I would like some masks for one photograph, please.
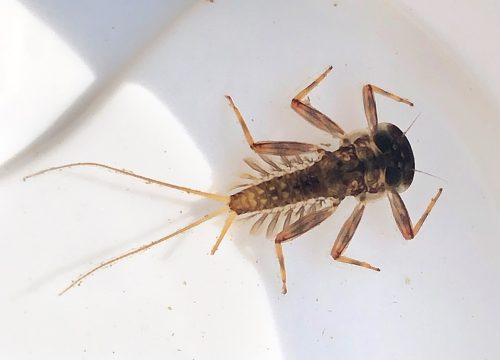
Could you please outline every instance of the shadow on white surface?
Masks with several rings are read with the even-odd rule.
[[[8,118],[19,118],[16,122],[10,123],[9,138],[20,139],[4,151],[10,158],[2,154],[2,173],[7,174],[23,164],[33,154],[46,151],[60,143],[61,139],[78,129],[78,125],[100,108],[127,78],[129,73],[168,30],[184,10],[192,6],[195,1],[172,0],[167,3],[155,0],[142,1],[140,5],[128,1],[109,3],[104,7],[100,1],[89,1],[81,3],[68,3],[64,1],[36,1],[24,0],[19,3],[50,26],[53,33],[42,35],[33,32],[29,38],[20,36],[19,41],[24,42],[28,41],[39,42],[46,37],[59,36],[51,42],[64,41],[74,52],[61,48],[47,49],[43,48],[37,49],[33,57],[25,63],[23,72],[33,72],[33,78],[24,78],[16,85],[20,88],[18,97],[21,101],[14,102],[18,109],[7,109]],[[25,29],[34,29],[35,22],[17,6],[11,5],[10,9],[16,11],[16,16],[23,15]],[[58,58],[70,58],[76,55],[86,62],[86,68],[67,61],[57,65]],[[54,88],[49,80],[39,75],[49,72],[59,82],[58,87]],[[28,90],[39,84],[39,93],[22,96],[22,89]],[[33,49],[27,46],[19,55],[30,56]],[[61,98],[65,99],[64,107],[58,106]],[[29,113],[23,112],[22,107],[31,108]]]

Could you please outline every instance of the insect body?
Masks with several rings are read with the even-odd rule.
[[[409,186],[413,178],[414,170],[413,155],[409,144],[401,131],[392,124],[381,124],[373,141],[368,134],[361,134],[351,142],[347,140],[339,149],[334,152],[322,150],[320,159],[308,167],[278,176],[250,187],[231,196],[230,208],[238,214],[256,211],[269,210],[314,199],[331,198],[339,202],[347,196],[365,196],[369,194],[376,195],[383,194],[387,187],[399,185],[405,188]]]
[[[380,270],[366,262],[347,257],[344,253],[361,219],[368,200],[387,195],[397,224],[404,238],[408,240],[414,238],[439,197],[442,189],[432,198],[418,222],[413,226],[407,210],[399,194],[411,185],[416,170],[412,150],[405,133],[392,123],[378,123],[374,93],[386,96],[396,101],[413,106],[411,102],[372,85],[365,85],[363,89],[364,107],[369,129],[346,134],[340,126],[312,106],[306,97],[308,93],[322,81],[331,70],[331,66],[294,98],[291,105],[295,111],[311,124],[340,140],[340,147],[335,151],[328,151],[316,145],[298,142],[272,141],[255,142],[240,112],[230,97],[226,96],[241,126],[248,144],[266,163],[267,169],[253,160],[246,160],[247,164],[257,172],[258,176],[246,174],[245,177],[253,182],[230,196],[213,194],[163,182],[98,163],[74,163],[43,170],[28,177],[59,169],[77,166],[95,166],[108,169],[152,183],[184,191],[224,203],[224,206],[169,235],[104,262],[82,275],[66,288],[64,292],[97,270],[167,240],[220,214],[228,213],[224,226],[210,253],[214,254],[233,221],[240,215],[260,215],[252,228],[253,232],[270,218],[266,235],[273,236],[281,220],[283,229],[275,235],[275,249],[279,262],[282,281],[282,292],[287,293],[285,264],[282,243],[305,233],[331,216],[345,197],[352,196],[358,200],[356,207],[341,229],[330,253],[334,260],[359,266],[378,271]],[[281,162],[274,160],[279,155]],[[316,156],[312,160],[307,156]]]

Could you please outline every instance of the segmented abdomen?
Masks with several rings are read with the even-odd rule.
[[[230,208],[238,214],[272,209],[302,202],[323,196],[325,190],[322,171],[317,162],[316,163],[307,168],[279,176],[252,186],[237,193],[231,196]]]

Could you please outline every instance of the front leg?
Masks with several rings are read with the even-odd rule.
[[[410,106],[414,105],[408,100],[388,92],[374,85],[368,84],[363,87],[363,100],[365,113],[371,134],[372,133],[373,135],[376,131],[378,120],[376,105],[375,101],[374,94],[375,93],[388,97],[398,102],[402,102]]]
[[[436,203],[442,192],[442,188],[440,188],[437,193],[430,201],[427,207],[417,223],[413,228],[412,224],[411,219],[404,203],[399,194],[395,191],[389,191],[387,195],[389,199],[393,215],[400,230],[403,236],[407,240],[411,240],[416,236],[422,225]]]

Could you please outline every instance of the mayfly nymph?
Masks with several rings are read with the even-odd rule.
[[[222,207],[202,217],[169,235],[134,249],[101,263],[74,280],[62,293],[68,290],[96,271],[134,254],[141,252],[169,239],[221,214],[228,214],[223,227],[211,251],[214,255],[234,219],[243,215],[258,216],[251,231],[255,232],[268,220],[267,235],[275,237],[275,250],[279,262],[283,293],[287,292],[285,263],[282,244],[312,229],[333,214],[343,199],[350,195],[357,199],[357,205],[341,229],[331,249],[331,255],[334,260],[378,271],[379,269],[371,264],[348,257],[344,254],[362,217],[367,201],[387,195],[394,218],[404,238],[408,240],[414,239],[442,192],[440,188],[414,226],[400,194],[411,185],[416,170],[413,152],[405,133],[392,123],[379,123],[374,94],[382,95],[398,102],[413,106],[412,102],[372,85],[365,85],[362,90],[364,109],[369,128],[347,134],[339,125],[311,105],[307,96],[325,77],[332,69],[331,65],[314,81],[291,100],[291,108],[312,125],[326,132],[341,142],[338,150],[330,151],[313,144],[283,141],[254,141],[242,115],[230,97],[226,97],[240,124],[248,145],[262,159],[262,164],[250,159],[244,160],[256,173],[241,175],[249,181],[242,189],[229,196],[210,193],[167,183],[103,164],[87,162],[73,163],[42,170],[25,178],[60,169],[81,166],[93,166],[107,169],[151,183],[183,191],[224,203]]]

